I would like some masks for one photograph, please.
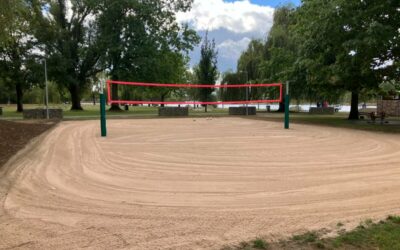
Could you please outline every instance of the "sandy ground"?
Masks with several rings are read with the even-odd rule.
[[[217,249],[226,244],[233,244],[260,236],[275,239],[306,230],[334,228],[339,221],[351,226],[367,218],[382,218],[390,214],[400,214],[400,136],[332,128],[296,125],[289,131],[282,130],[282,124],[237,118],[206,119],[109,120],[109,138],[99,138],[99,121],[64,122],[25,149],[0,170],[0,248],[43,249],[72,249],[76,248],[107,249]]]

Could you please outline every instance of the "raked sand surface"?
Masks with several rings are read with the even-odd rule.
[[[351,227],[368,218],[379,219],[391,214],[400,214],[400,135],[388,134],[294,124],[291,130],[281,129],[284,124],[239,118],[111,120],[108,123],[109,135],[106,139],[99,137],[99,121],[64,122],[32,143],[0,170],[0,248],[45,249],[218,249],[227,244],[233,244],[260,236],[275,240],[295,233],[324,228],[334,229],[339,221]]]

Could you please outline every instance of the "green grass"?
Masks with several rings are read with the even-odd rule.
[[[339,113],[332,115],[311,115],[307,113],[291,113],[290,120],[292,124],[305,124],[331,127],[353,129],[360,130],[377,132],[396,133],[400,133],[400,117],[389,117],[389,124],[383,124],[383,125],[378,122],[376,124],[372,124],[367,120],[349,121],[347,118],[349,114],[343,113]],[[273,113],[268,113],[266,114],[261,114],[256,117],[251,118],[253,119],[257,119],[269,121],[283,122],[283,114]]]
[[[233,249],[240,250],[254,250],[265,249],[263,250],[269,249],[269,244],[264,239],[258,238],[250,242],[244,242],[246,241],[241,242],[238,246],[234,247],[230,246],[225,246],[220,250],[235,250]]]
[[[95,117],[93,118],[99,117],[99,105],[93,106],[95,105],[83,105],[84,111],[71,111],[69,105],[51,105],[50,108],[59,108],[63,109],[65,117]],[[142,107],[131,107],[129,111],[113,112],[106,112],[110,115],[121,116],[125,116],[143,114],[150,114],[158,112],[156,108]],[[16,111],[16,105],[5,106],[7,105],[1,105],[3,108],[3,118],[22,118],[22,114],[17,112]],[[44,108],[43,105],[24,105],[24,108],[27,109]]]
[[[347,120],[348,113],[339,113],[332,115],[311,115],[307,113],[290,113],[291,124],[305,124],[343,128],[378,132],[395,133],[400,133],[400,117],[390,117],[390,123],[381,125],[378,121],[376,124],[368,123],[368,120],[352,121]],[[129,111],[113,112],[107,111],[107,117],[110,118],[120,119],[125,118],[157,118],[158,116],[157,107],[143,107],[130,107]],[[62,108],[64,111],[64,118],[67,120],[94,119],[99,119],[99,106],[87,105],[83,105],[84,111],[71,111],[69,105],[53,105],[54,108]],[[203,108],[197,109],[190,109],[190,117],[206,117],[211,116],[216,117],[228,116],[228,109],[217,109],[209,108],[209,112],[205,113]],[[249,116],[248,119],[254,119],[279,122],[283,123],[283,114],[273,112],[271,113],[264,113],[260,112],[257,116]],[[22,114],[16,112],[16,105],[1,105],[3,108],[3,115],[0,119],[22,119]],[[38,108],[43,108],[43,105],[25,105],[25,109]]]
[[[368,220],[360,224],[358,227],[351,231],[347,232],[343,230],[339,230],[337,236],[328,238],[324,237],[325,232],[309,232],[294,236],[287,240],[283,240],[279,242],[274,242],[268,243],[264,240],[259,238],[249,243],[243,242],[237,246],[229,247],[225,247],[222,249],[239,249],[243,250],[266,249],[302,249],[306,250],[317,249],[358,249],[367,250],[372,249],[389,250],[400,249],[400,217],[394,216],[389,216],[386,220],[375,223],[371,220]],[[258,246],[265,247],[260,249]]]
[[[253,241],[253,248],[260,249],[267,249],[268,247],[268,243],[264,240],[260,238],[257,238],[257,239]]]
[[[83,111],[71,111],[69,105],[51,105],[50,108],[59,108],[63,109],[64,113],[64,119],[70,120],[89,119],[99,119],[100,116],[99,105],[83,105]],[[129,107],[129,111],[120,111],[114,112],[108,111],[109,107],[108,105],[107,110],[107,114],[108,118],[133,118],[158,117],[158,107],[135,106]],[[209,108],[209,112],[205,113],[203,108],[199,108],[194,110],[190,108],[190,115],[194,117],[213,116],[221,116],[228,115],[228,109],[217,109]],[[16,105],[0,105],[3,109],[3,116],[0,117],[4,119],[22,119],[22,114],[17,112],[16,111]],[[43,108],[43,105],[35,105],[30,104],[24,105],[24,109],[28,109]]]
[[[359,226],[354,230],[350,232],[343,233],[336,238],[328,239],[325,242],[328,247],[337,248],[345,248],[346,246],[359,248],[362,249],[400,249],[400,217],[389,216],[386,221],[381,221],[377,223],[373,223],[372,221],[367,221]]]
[[[292,240],[295,241],[303,243],[309,243],[316,242],[318,239],[318,234],[315,232],[306,232],[306,233],[299,235],[297,235],[293,236]]]

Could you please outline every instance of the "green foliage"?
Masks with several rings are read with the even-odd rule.
[[[367,220],[355,229],[348,232],[341,232],[338,236],[329,238],[323,237],[323,233],[309,232],[301,235],[297,235],[287,240],[277,242],[273,242],[269,244],[263,240],[259,239],[253,240],[251,245],[247,242],[242,242],[236,249],[306,249],[383,249],[385,250],[400,249],[400,217],[394,216],[389,216],[387,220],[376,223],[372,222],[372,220]]]
[[[317,241],[319,237],[317,233],[315,232],[307,232],[305,233],[300,235],[296,235],[292,237],[292,240],[297,241],[303,243],[312,243]]]
[[[290,77],[290,71],[296,60],[296,56],[297,44],[290,30],[295,23],[293,16],[295,12],[294,8],[290,6],[284,6],[277,9],[274,14],[274,22],[266,42],[266,48],[265,61],[263,67],[263,77],[271,82],[292,80]]]
[[[395,216],[390,216],[386,221],[379,223],[374,223],[370,222],[361,225],[354,230],[350,232],[345,233],[332,240],[328,240],[328,242],[332,242],[332,245],[339,247],[344,247],[349,245],[354,247],[363,248],[367,247],[371,248],[373,247],[381,249],[400,249],[400,241],[398,240],[400,237],[400,218]]]
[[[246,74],[246,81],[253,80],[257,80],[261,78],[261,64],[262,64],[264,60],[263,59],[265,48],[265,47],[262,40],[252,40],[249,44],[247,50],[243,52],[239,59],[237,69],[238,72],[242,72]]]
[[[123,80],[155,82],[180,82],[186,69],[187,59],[185,53],[192,49],[198,38],[194,31],[185,26],[178,25],[175,18],[175,13],[179,11],[185,11],[190,8],[192,1],[188,0],[162,1],[116,0],[95,0],[71,1],[71,9],[69,10],[66,1],[38,0],[34,2],[36,30],[35,34],[47,55],[49,64],[49,76],[62,88],[66,88],[71,93],[72,109],[81,109],[80,101],[99,72],[106,70],[113,80]],[[158,93],[138,93],[125,87],[121,94],[128,97],[141,98],[146,94],[151,95],[166,96],[170,90]],[[114,99],[118,99],[118,89],[114,90]]]
[[[399,25],[398,1],[393,0],[383,1],[358,1],[336,0],[332,1],[320,0],[305,0],[297,12],[297,24],[295,28],[297,36],[301,39],[300,56],[301,63],[307,70],[307,82],[312,85],[319,85],[324,88],[347,90],[353,92],[352,108],[349,119],[358,119],[358,94],[364,89],[377,89],[382,75],[379,69],[385,64],[386,60],[398,58],[398,43],[393,46],[393,40],[397,41],[399,37],[398,33]],[[388,69],[384,70],[389,73]]]
[[[23,100],[25,104],[45,104],[45,88],[40,86],[35,86],[25,92]],[[63,93],[62,89],[53,82],[49,82],[48,84],[49,102],[51,104],[60,104],[66,101],[64,96]]]
[[[5,83],[3,79],[0,76],[0,103],[7,103],[10,97],[11,93],[11,92],[8,87]]]
[[[257,239],[253,241],[253,247],[257,249],[266,249],[268,248],[268,244],[265,240],[258,238]]]
[[[35,25],[35,35],[41,45],[40,48],[47,58],[50,79],[59,84],[61,88],[66,88],[70,93],[72,105],[72,109],[77,110],[82,109],[80,104],[82,93],[88,86],[89,79],[94,77],[102,69],[99,64],[99,59],[103,53],[99,39],[99,35],[96,23],[97,22],[99,1],[92,0],[76,1],[70,1],[72,9],[68,9],[68,5],[66,0],[55,1],[47,0],[33,1],[34,17],[32,21]],[[71,16],[68,15],[71,10]]]
[[[186,52],[192,49],[199,39],[196,33],[187,26],[180,26],[175,20],[175,11],[185,11],[189,9],[192,1],[187,0],[173,1],[166,2],[161,0],[151,1],[125,0],[112,0],[110,1],[103,1],[100,7],[102,14],[99,19],[99,28],[102,42],[105,46],[105,55],[102,62],[109,72],[111,78],[115,80],[124,79],[134,81],[169,83],[181,83],[186,81],[184,78],[187,66]],[[128,92],[131,97],[138,99],[143,98],[158,99],[162,100],[171,93],[172,89],[162,88],[142,91],[134,88],[125,88],[124,93]],[[118,86],[114,85],[113,90],[113,99],[118,99]]]
[[[187,53],[199,40],[197,34],[187,26],[178,24],[175,17],[175,13],[189,10],[193,0],[153,1],[125,0],[94,0],[72,1],[62,0],[58,1],[46,0],[5,0],[0,2],[0,29],[1,27],[0,44],[1,100],[7,100],[16,96],[22,106],[22,90],[32,89],[25,101],[39,100],[39,89],[35,87],[37,82],[43,82],[43,66],[35,52],[47,58],[49,78],[58,85],[61,99],[65,90],[69,91],[73,110],[81,110],[81,98],[92,93],[89,89],[97,79],[99,72],[106,70],[112,79],[168,83],[178,83],[187,82]],[[153,98],[163,99],[171,93],[171,89],[159,89],[155,91],[139,91],[125,87],[121,93],[126,99]],[[9,92],[16,89],[16,95]],[[117,95],[118,91],[112,91]]]
[[[217,57],[218,53],[215,47],[215,40],[210,41],[208,38],[208,34],[207,32],[201,47],[201,58],[199,63],[195,69],[195,73],[197,80],[196,78],[197,83],[205,85],[215,85],[216,82],[219,75],[217,67]],[[198,94],[199,99],[204,102],[207,102],[211,100],[211,95],[215,90],[211,88],[200,88]],[[205,105],[206,111],[207,113],[207,105]]]
[[[221,88],[219,91],[219,96],[221,100],[226,101],[240,101],[245,100],[245,91],[242,90],[244,89],[238,88]],[[245,83],[246,79],[245,81],[243,74],[241,73],[226,72],[223,76],[221,84],[224,85],[236,85]]]
[[[290,90],[292,98],[299,100],[306,99],[317,100],[317,91],[307,84],[306,73],[306,68],[298,62],[299,46],[299,40],[293,31],[296,21],[296,15],[297,9],[290,5],[286,5],[276,9],[274,16],[274,22],[266,41],[254,40],[250,43],[248,48],[241,56],[238,62],[238,72],[246,72],[248,78],[252,83],[279,82],[285,83],[289,81],[291,86]],[[266,97],[273,98],[277,97],[273,90],[269,89],[256,89],[256,92],[251,93],[251,98],[257,99]]]
[[[380,84],[379,87],[384,97],[392,96],[395,97],[399,95],[400,93],[400,82],[395,80],[387,80],[389,81],[385,81]]]
[[[266,47],[262,40],[252,40],[249,44],[247,50],[243,52],[239,59],[238,64],[237,71],[238,77],[242,78],[241,83],[249,83],[254,84],[263,82],[263,76],[264,76],[262,67],[265,62],[264,60],[264,56],[266,52]],[[248,96],[250,100],[260,99],[268,93],[268,89],[255,88],[250,91]],[[246,100],[246,93],[244,89],[228,89],[227,92],[237,92],[240,98],[232,99],[230,100]]]
[[[0,2],[0,70],[1,86],[4,91],[8,92],[7,97],[15,96],[18,105],[16,110],[23,111],[22,100],[24,91],[38,83],[41,75],[39,60],[38,56],[33,53],[35,44],[35,40],[31,33],[32,27],[30,20],[32,19],[31,8],[29,1],[21,0],[4,0]],[[15,95],[11,94],[11,91],[15,91]]]
[[[363,100],[376,96],[379,83],[385,79],[398,81],[400,74],[399,66],[400,52],[399,32],[400,22],[399,2],[394,0],[381,1],[313,0],[305,0],[301,6],[296,8],[290,5],[277,8],[274,15],[274,23],[264,44],[259,41],[253,41],[242,55],[238,62],[238,72],[247,71],[250,79],[256,79],[255,82],[285,82],[289,80],[291,96],[297,100],[310,100],[319,101],[326,100],[331,103],[337,102],[346,91],[352,92],[352,111],[349,118],[359,119],[357,112],[359,96]]]

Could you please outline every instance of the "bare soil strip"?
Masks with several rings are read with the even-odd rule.
[[[41,134],[53,126],[56,122],[37,122],[33,121],[29,122],[19,122],[1,121],[0,119],[0,168],[4,164],[21,149],[24,148],[29,141],[34,138]]]
[[[339,221],[351,226],[367,218],[383,218],[390,214],[400,214],[400,136],[396,135],[302,125],[294,125],[290,131],[283,130],[281,123],[233,118],[216,118],[210,119],[109,120],[109,138],[99,138],[99,125],[98,121],[63,122],[41,139],[40,144],[33,145],[20,158],[8,163],[0,171],[0,194],[4,193],[0,209],[0,248],[42,249],[46,248],[67,249],[75,248],[110,249],[217,249],[226,244],[231,244],[261,236],[273,239],[308,230],[334,228]]]

